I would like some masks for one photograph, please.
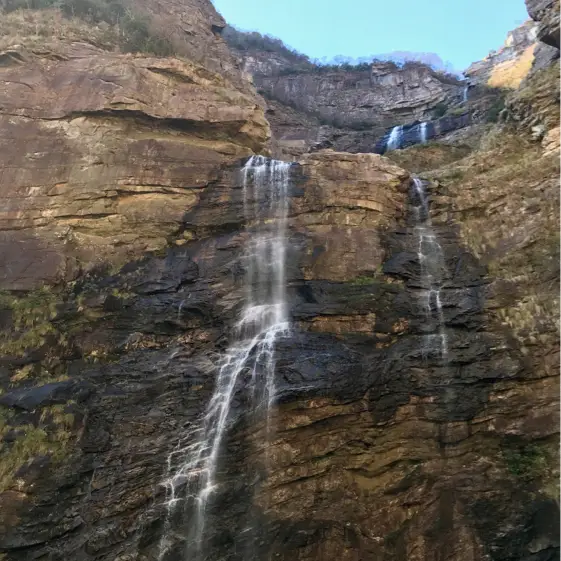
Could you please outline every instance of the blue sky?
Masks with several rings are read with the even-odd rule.
[[[245,30],[254,30],[281,38],[286,44],[313,58],[332,57],[339,55],[357,57],[394,51],[432,52],[453,65],[456,70],[464,70],[470,63],[484,58],[490,50],[500,48],[508,32],[528,18],[523,0],[294,0],[213,0],[215,6],[230,24]]]

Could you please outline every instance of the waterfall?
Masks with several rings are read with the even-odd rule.
[[[463,90],[463,99],[462,97],[463,103],[466,103],[468,100],[468,94],[469,86],[465,86]]]
[[[420,126],[420,142],[424,144],[425,143],[427,142],[428,138],[427,139],[428,127],[428,123],[426,122],[422,122]]]
[[[389,151],[398,149],[401,147],[403,139],[403,126],[399,125],[394,127],[391,131],[386,145],[386,151]]]
[[[203,548],[207,507],[218,487],[217,472],[220,449],[229,426],[231,403],[240,386],[248,393],[248,414],[260,414],[267,422],[267,434],[269,434],[269,413],[275,397],[275,342],[289,333],[285,262],[289,172],[291,164],[253,155],[243,169],[243,190],[246,230],[249,235],[244,254],[245,270],[245,302],[234,330],[233,342],[219,361],[214,391],[200,425],[173,450],[168,459],[168,475],[165,481],[167,514],[158,559],[163,561],[174,540],[184,540],[184,561],[201,561],[205,558]],[[180,508],[183,515],[183,526],[178,532],[173,523]]]
[[[436,321],[437,332],[425,336],[422,353],[427,354],[435,350],[439,352],[443,360],[447,361],[448,351],[448,342],[445,327],[441,287],[446,275],[446,270],[444,254],[431,223],[428,201],[423,181],[415,176],[413,180],[413,200],[417,203],[413,207],[415,222],[415,233],[418,245],[417,250],[421,273],[420,277],[422,288],[421,297],[423,301],[426,319],[429,325]]]

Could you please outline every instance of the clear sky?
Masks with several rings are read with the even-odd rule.
[[[291,47],[313,58],[332,57],[339,55],[357,57],[394,51],[428,52],[437,53],[443,60],[451,63],[456,70],[464,70],[471,63],[485,57],[490,50],[498,49],[505,40],[507,32],[528,19],[524,0],[213,0],[215,6],[229,23],[241,29],[252,30],[278,37]]]

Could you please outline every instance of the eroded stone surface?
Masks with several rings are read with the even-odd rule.
[[[269,127],[255,98],[237,90],[223,78],[189,62],[109,53],[84,44],[75,44],[60,58],[42,57],[23,51],[19,62],[0,69],[0,108],[2,191],[3,209],[0,215],[2,287],[27,289],[58,280],[72,280],[80,269],[105,262],[120,263],[148,251],[164,248],[172,235],[181,229],[183,215],[197,203],[200,189],[217,179],[222,166],[263,148],[269,137]]]
[[[526,0],[526,5],[529,14],[535,21],[539,22],[538,35],[539,39],[549,45],[559,49],[560,45],[560,4],[558,0]]]
[[[516,89],[531,70],[537,45],[538,26],[534,21],[529,20],[508,34],[504,44],[499,50],[491,52],[485,59],[474,63],[465,71],[465,75],[469,78],[471,82],[485,84],[491,87]]]
[[[288,288],[294,331],[277,348],[278,408],[272,445],[264,450],[262,427],[244,416],[243,379],[232,410],[234,424],[225,444],[216,507],[209,511],[209,558],[240,558],[250,550],[254,559],[319,560],[372,558],[482,560],[492,551],[496,559],[524,558],[531,550],[548,559],[557,551],[554,530],[533,520],[556,512],[548,490],[554,481],[550,460],[555,454],[556,384],[550,373],[537,373],[507,336],[489,327],[486,312],[490,284],[478,260],[459,242],[455,228],[437,226],[448,272],[443,291],[445,321],[449,331],[449,363],[422,347],[427,318],[419,292],[420,269],[414,257],[418,243],[413,227],[405,220],[409,175],[383,157],[323,151],[307,156],[292,171]],[[156,557],[163,520],[161,480],[169,451],[194,427],[212,392],[216,353],[224,349],[243,296],[241,178],[235,169],[221,181],[201,189],[201,196],[186,217],[190,235],[165,255],[129,264],[118,273],[90,275],[57,296],[56,314],[48,319],[54,329],[36,350],[4,360],[5,375],[17,388],[3,396],[3,404],[20,404],[46,376],[68,376],[83,389],[81,400],[66,405],[73,414],[71,454],[63,461],[33,459],[2,494],[2,545],[11,561],[40,557],[112,560],[116,558],[151,559]],[[512,471],[537,438],[540,470]],[[16,431],[40,413],[22,407],[9,421]],[[18,307],[8,303],[3,317],[14,318]],[[180,542],[169,558],[182,558]],[[244,531],[250,522],[257,533]]]

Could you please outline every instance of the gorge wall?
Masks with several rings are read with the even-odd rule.
[[[207,560],[358,561],[553,561],[559,558],[558,512],[559,64],[552,59],[506,95],[500,122],[465,128],[466,135],[379,155],[307,148],[319,140],[357,150],[370,141],[363,132],[325,127],[313,107],[320,85],[350,123],[379,107],[384,120],[368,125],[382,134],[392,125],[425,119],[440,101],[461,98],[463,86],[444,82],[421,67],[354,72],[306,73],[261,78],[279,95],[303,87],[307,110],[260,98],[247,78],[248,65],[238,64],[219,35],[223,22],[207,1],[188,0],[181,9],[174,3],[138,4],[154,25],[168,27],[179,58],[126,53],[103,41],[100,29],[51,11],[13,11],[0,58],[1,279],[0,306],[0,559],[7,561],[156,561],[166,530],[172,544],[163,561],[185,561],[185,526],[166,527],[164,479],[170,453],[190,438],[213,393],[218,358],[228,346],[246,295],[244,249],[248,240],[242,168],[251,154],[284,151],[291,159],[287,228],[286,287],[292,330],[275,348],[277,404],[270,422],[275,432],[247,417],[243,386],[235,391],[228,433],[221,451],[215,499],[208,515],[205,551]],[[440,317],[422,263],[424,234],[440,247]],[[424,178],[432,233],[419,231],[419,196],[412,181],[414,173]],[[282,67],[282,60],[255,54],[253,73]],[[476,116],[492,103],[483,88],[467,106]],[[38,26],[54,22],[65,31],[47,39],[37,35]],[[447,351],[426,342],[444,333]],[[551,25],[542,9],[540,25]],[[248,531],[249,520],[260,532]]]
[[[271,123],[276,141],[276,153],[286,158],[296,158],[307,151],[330,147],[340,151],[382,153],[386,151],[392,128],[403,125],[402,147],[437,139],[444,139],[455,131],[495,120],[502,107],[505,91],[517,88],[529,73],[549,66],[558,57],[559,49],[538,41],[540,23],[529,20],[508,34],[504,45],[483,60],[473,63],[464,73],[467,80],[434,69],[424,63],[410,62],[400,65],[385,61],[375,61],[371,64],[322,66],[311,62],[305,57],[254,33],[244,33],[228,28],[225,37],[246,72],[252,75],[256,88],[266,98],[268,119]],[[538,13],[531,6],[530,13]]]
[[[410,62],[401,67],[392,62],[380,61],[355,67],[323,67],[293,59],[291,54],[262,52],[251,46],[244,50],[234,48],[246,71],[252,75],[257,90],[266,98],[269,108],[268,116],[275,131],[275,136],[283,152],[296,156],[314,145],[320,146],[326,142],[334,149],[357,152],[373,152],[379,139],[394,125],[432,120],[439,106],[462,103],[464,86],[455,76],[437,72],[425,64]],[[295,111],[302,122],[294,123]]]

